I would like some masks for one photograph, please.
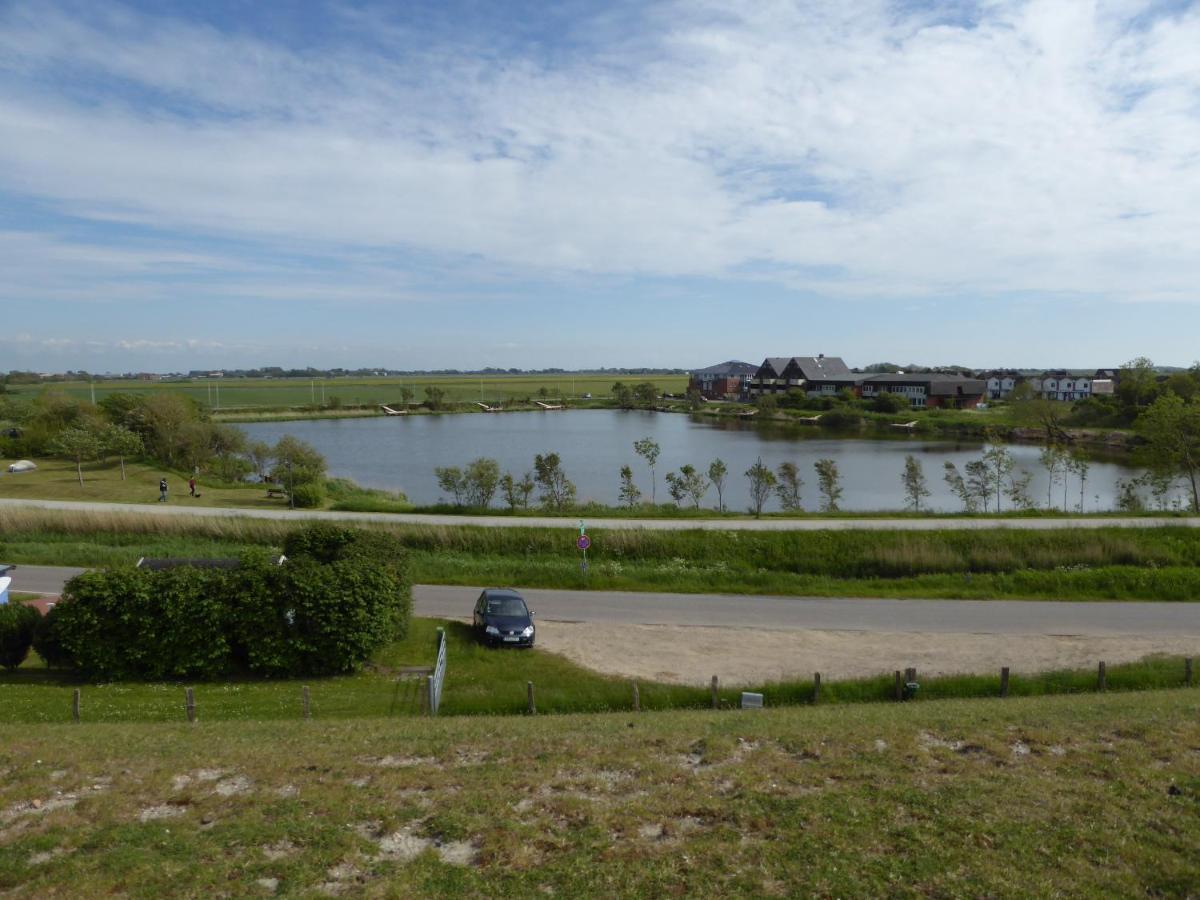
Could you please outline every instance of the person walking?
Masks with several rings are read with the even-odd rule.
[[[189,479],[188,483],[189,489],[189,496],[193,497],[197,497],[196,490],[196,480],[193,474]]]
[[[168,488],[168,484],[165,477],[160,479],[159,485],[160,493],[159,502],[167,502]]]

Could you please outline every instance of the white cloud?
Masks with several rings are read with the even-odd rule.
[[[78,19],[37,6],[16,6],[0,28],[0,184],[72,212],[167,229],[278,241],[336,256],[358,248],[401,247],[442,258],[462,255],[531,271],[752,277],[837,296],[1051,292],[1126,299],[1195,300],[1200,273],[1200,160],[1193,151],[1200,143],[1200,13],[1192,9],[1131,26],[1146,4],[988,0],[975,9],[973,28],[873,0],[841,3],[670,4],[651,8],[638,22],[605,23],[611,41],[640,30],[630,58],[615,43],[548,64],[532,57],[497,59],[439,45],[418,53],[403,42],[396,53],[339,45],[303,54],[253,38],[124,12]],[[246,288],[292,297],[301,287],[278,272]],[[46,88],[38,74],[75,74],[73,89]],[[150,265],[105,249],[99,267]],[[137,90],[96,92],[87,79],[101,75]],[[221,266],[220,261],[186,257],[161,260],[167,267]],[[395,272],[381,268],[370,281],[382,297]],[[373,48],[390,40],[380,28]]]

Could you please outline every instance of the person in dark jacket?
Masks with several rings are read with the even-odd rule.
[[[168,484],[165,477],[160,479],[159,487],[160,493],[159,502],[167,502],[168,488]]]

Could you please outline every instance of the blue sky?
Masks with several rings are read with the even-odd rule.
[[[1187,365],[1200,355],[1200,11],[1194,3],[1093,0],[902,2],[373,3],[224,0],[125,3],[0,1],[0,369],[166,370],[244,365],[451,367],[699,366],[726,359],[827,352],[857,364],[884,361],[1026,366],[1109,366],[1143,354],[1163,364]]]

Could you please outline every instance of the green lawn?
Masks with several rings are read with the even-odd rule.
[[[187,724],[37,725],[0,727],[0,890],[18,897],[282,895],[558,897],[767,896],[1189,896],[1200,882],[1200,691],[877,705],[848,708],[411,720],[201,722]]]

